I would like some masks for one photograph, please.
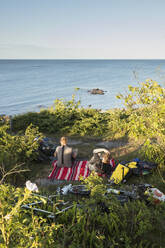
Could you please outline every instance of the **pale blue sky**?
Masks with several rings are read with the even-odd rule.
[[[59,59],[135,59],[165,59],[165,0],[0,0],[0,58],[18,58]]]

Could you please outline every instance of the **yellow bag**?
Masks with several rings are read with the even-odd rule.
[[[126,165],[131,169],[137,168],[136,164],[138,163],[136,162],[131,162],[127,164]]]
[[[114,181],[115,184],[119,184],[129,172],[130,170],[131,169],[121,164],[118,164],[115,170],[112,174],[110,178],[110,180]]]

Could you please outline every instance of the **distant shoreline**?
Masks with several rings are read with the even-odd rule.
[[[95,59],[89,58],[91,59],[87,58],[77,59],[78,58],[73,59],[75,58],[70,59],[72,58],[66,58],[60,59],[62,58],[57,59],[59,58],[54,59],[50,58],[41,58],[43,59],[39,58],[0,58],[0,61],[4,61],[6,60],[11,61],[9,60],[14,61],[14,60],[17,61],[164,61],[165,59],[165,58],[161,59],[162,58],[151,59],[153,58],[147,59],[142,58],[134,59],[136,58],[132,59],[126,59],[128,58],[122,59],[123,58],[115,59],[106,59],[102,58],[98,59],[100,58]]]

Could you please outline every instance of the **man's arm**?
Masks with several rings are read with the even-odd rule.
[[[76,159],[74,158],[76,158],[78,153],[78,149],[77,148],[75,149],[72,148],[72,158]]]
[[[59,146],[58,146],[55,151],[54,153],[54,157],[57,157]]]

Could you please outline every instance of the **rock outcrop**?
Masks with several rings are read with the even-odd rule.
[[[87,91],[91,94],[95,94],[94,95],[96,94],[103,95],[105,94],[105,91],[101,89],[97,88],[92,89]]]

